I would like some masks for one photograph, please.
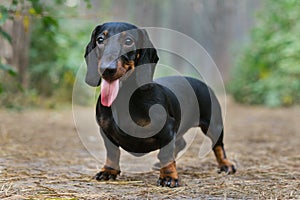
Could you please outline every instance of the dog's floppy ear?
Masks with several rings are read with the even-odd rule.
[[[98,61],[99,59],[97,54],[96,43],[96,33],[101,29],[101,25],[99,25],[93,30],[90,41],[86,47],[85,51],[85,55],[84,55],[87,66],[87,71],[85,79],[85,82],[89,85],[94,87],[99,86],[101,82],[101,78],[98,72]]]
[[[154,47],[145,29],[138,29],[139,37],[138,51],[139,56],[138,56],[136,64],[137,68],[142,67],[138,70],[136,70],[136,81],[137,81],[139,85],[143,83],[148,83],[152,81],[155,69],[155,67],[159,59],[158,54],[157,56],[157,51]]]

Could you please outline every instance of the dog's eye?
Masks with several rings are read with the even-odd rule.
[[[99,44],[103,44],[104,40],[104,37],[103,36],[99,36],[97,39],[97,43]]]
[[[133,44],[133,40],[130,38],[126,38],[124,44],[128,46],[132,45]]]

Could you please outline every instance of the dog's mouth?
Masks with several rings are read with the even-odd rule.
[[[109,77],[101,77],[103,78],[101,88],[101,103],[103,106],[110,107],[116,98],[118,94],[120,86],[122,81],[124,81],[130,76],[134,69],[134,67],[133,63],[129,63],[131,64],[123,64],[120,66],[119,64],[117,67],[117,71],[113,76]]]

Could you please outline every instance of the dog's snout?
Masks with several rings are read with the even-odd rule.
[[[102,64],[100,67],[100,73],[101,73],[103,77],[112,77],[117,71],[117,69],[116,62],[112,62],[112,63],[108,65]]]

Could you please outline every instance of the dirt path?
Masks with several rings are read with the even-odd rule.
[[[155,171],[141,174],[137,174],[124,172],[116,182],[102,183],[90,179],[101,166],[85,149],[80,140],[76,131],[70,108],[62,111],[37,110],[33,111],[15,112],[0,110],[0,199],[93,199],[196,199],[200,198],[219,199],[254,199],[300,199],[300,156],[299,152],[300,140],[300,107],[273,110],[259,107],[248,107],[235,104],[230,101],[227,108],[225,139],[228,157],[235,162],[238,168],[237,174],[230,176],[216,174],[216,162],[212,153],[201,160],[194,155],[198,155],[197,140],[183,157],[178,167],[184,186],[174,189],[163,188],[154,186],[159,173]]]

